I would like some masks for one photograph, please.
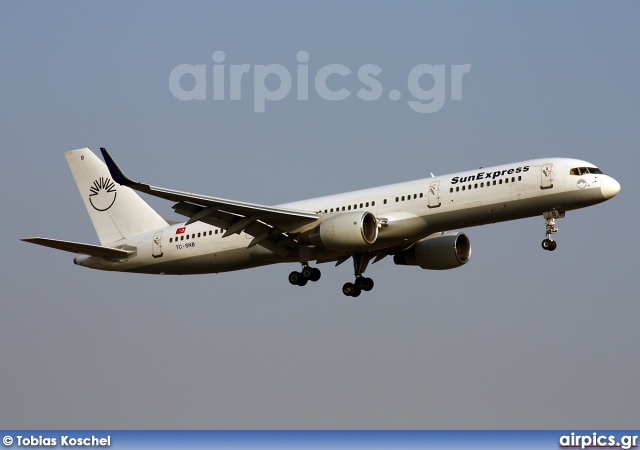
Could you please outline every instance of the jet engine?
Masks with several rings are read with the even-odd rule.
[[[394,263],[397,265],[417,265],[423,269],[438,270],[445,270],[459,267],[467,263],[471,254],[471,247],[469,238],[464,233],[454,232],[447,232],[430,236],[419,241],[412,247],[404,251],[394,255]]]
[[[343,213],[329,218],[323,221],[315,228],[302,234],[298,237],[298,241],[303,244],[311,244],[321,246],[330,250],[351,250],[363,248],[372,244],[376,241],[378,234],[378,225],[376,217],[372,213],[365,211]]]

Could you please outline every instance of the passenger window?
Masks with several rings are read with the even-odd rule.
[[[453,192],[453,188],[451,186],[450,191],[451,194]]]
[[[172,243],[172,239],[174,238],[170,238],[169,241],[169,243]]]
[[[465,186],[462,186],[462,191],[465,191]]]
[[[477,189],[478,188],[478,184],[476,182],[474,185],[474,189]]]
[[[375,206],[375,201],[372,201],[372,206]],[[385,202],[386,204],[386,199]]]
[[[509,183],[509,178],[506,178],[505,181],[505,183]]]
[[[518,178],[518,181],[521,181],[522,177],[520,175]]]
[[[456,187],[456,192],[459,192],[459,186]]]
[[[201,237],[201,233],[199,231],[198,236],[199,239]]]
[[[181,236],[181,240],[180,238],[181,241],[184,240],[184,236]],[[188,237],[188,236],[187,235],[187,237]]]

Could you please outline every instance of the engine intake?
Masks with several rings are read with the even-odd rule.
[[[471,252],[471,246],[469,238],[464,233],[452,232],[448,232],[440,234],[433,235],[418,241],[414,246],[409,249],[394,255],[394,263],[397,265],[417,265],[423,269],[436,270],[445,270],[459,267],[467,263],[470,258]]]
[[[365,211],[343,213],[326,219],[313,229],[301,234],[298,238],[298,242],[305,244],[311,244],[321,246],[330,250],[351,250],[363,248],[372,244],[377,240],[378,234],[378,226],[376,218],[372,213]]]

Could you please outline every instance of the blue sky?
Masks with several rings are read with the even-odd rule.
[[[7,428],[633,428],[640,413],[637,385],[640,312],[635,258],[638,215],[634,203],[639,129],[638,53],[640,8],[637,3],[561,2],[277,2],[5,2],[0,5],[0,120],[3,163],[0,169],[5,202],[0,279],[1,423]],[[366,271],[376,282],[375,290],[357,300],[344,298],[339,288],[353,277],[350,265],[324,266],[322,280],[301,290],[286,281],[293,264],[219,275],[163,277],[95,272],[74,266],[71,255],[19,242],[20,237],[40,236],[91,243],[98,242],[63,156],[64,150],[107,147],[129,176],[155,185],[264,204],[274,204],[479,167],[549,156],[574,157],[592,162],[621,182],[622,192],[610,202],[568,214],[558,222],[558,249],[552,254],[539,248],[545,224],[541,217],[466,230],[474,250],[469,265],[440,273],[395,266],[387,258]],[[341,102],[322,99],[311,80],[308,101],[297,100],[295,88],[283,100],[267,102],[264,114],[254,112],[254,66],[279,64],[296,78],[299,51],[307,52],[310,81],[325,65],[345,65],[352,74],[327,78],[330,90],[348,89],[352,94]],[[446,98],[441,109],[428,115],[409,108],[408,73],[420,64],[445,65]],[[213,52],[225,52],[225,66],[249,64],[240,100],[212,100]],[[209,82],[205,100],[180,101],[169,90],[169,74],[180,64],[205,65]],[[380,67],[381,97],[371,102],[358,98],[358,69],[367,63]],[[454,65],[471,65],[462,79],[462,100],[451,99],[449,76]],[[162,215],[177,220],[167,201],[148,199]],[[419,83],[427,91],[434,82],[426,75]],[[390,101],[389,90],[399,90],[402,99]]]

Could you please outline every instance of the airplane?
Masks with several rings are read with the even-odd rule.
[[[355,281],[343,284],[343,295],[354,297],[373,288],[374,281],[363,275],[368,266],[392,255],[394,264],[433,270],[453,269],[465,265],[471,256],[471,241],[464,233],[452,230],[537,216],[544,217],[546,231],[542,248],[553,252],[558,244],[551,238],[557,231],[555,220],[564,217],[566,212],[604,202],[620,193],[620,184],[587,161],[564,158],[537,159],[416,180],[273,206],[254,204],[156,187],[129,179],[105,149],[101,147],[104,163],[88,147],[64,153],[101,244],[88,244],[37,237],[21,239],[28,242],[79,254],[74,260],[75,265],[99,270],[168,275],[219,273],[285,262],[301,264],[301,270],[289,273],[288,282],[300,287],[320,279],[321,271],[309,264],[353,260]],[[171,201],[175,212],[188,218],[184,223],[166,221],[138,195],[136,191]]]

